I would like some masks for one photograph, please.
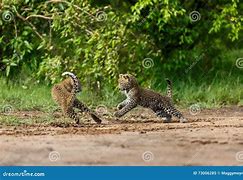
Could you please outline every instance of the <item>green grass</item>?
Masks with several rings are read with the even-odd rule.
[[[243,87],[240,83],[239,77],[235,79],[231,77],[225,77],[225,79],[212,81],[211,83],[203,82],[202,81],[201,85],[189,84],[181,83],[180,86],[176,86],[175,93],[176,94],[175,99],[180,106],[186,107],[190,105],[190,104],[194,104],[196,103],[201,105],[201,107],[212,108],[226,106],[235,105],[239,105],[237,106],[243,105],[242,95],[242,91]]]
[[[180,78],[174,76],[173,83],[173,98],[176,105],[183,108],[187,108],[191,105],[196,103],[203,107],[210,108],[234,105],[243,106],[243,82],[242,73],[243,69],[237,68],[235,65],[236,58],[243,57],[243,50],[234,50],[236,51],[227,52],[213,62],[212,70],[204,77],[200,66],[200,62],[191,69],[189,73]],[[23,84],[15,84],[12,82],[6,83],[6,80],[2,78],[0,81],[0,111],[4,111],[8,106],[12,107],[14,111],[23,110],[37,110],[45,112],[51,112],[58,107],[56,105],[52,100],[50,91],[51,87],[44,84],[37,84],[33,83]],[[101,90],[103,91],[99,95],[85,88],[82,93],[78,95],[78,98],[95,110],[95,106],[104,105],[109,108],[115,107],[121,100],[125,98],[118,90],[108,86]],[[152,88],[165,95],[166,87],[166,83],[164,82],[161,87],[156,87]]]
[[[204,107],[219,107],[227,105],[243,105],[242,95],[242,91],[243,87],[239,77],[235,79],[235,78],[228,76],[221,80],[215,80],[210,83],[203,82],[199,85],[191,83],[185,82],[175,83],[173,92],[174,94],[174,100],[177,105],[181,107],[186,108],[192,104],[196,103],[200,104]],[[10,106],[15,110],[37,110],[45,112],[50,112],[57,108],[56,104],[52,100],[50,92],[51,87],[43,85],[35,85],[27,87],[28,88],[17,85],[6,85],[4,80],[0,80],[0,87],[1,91],[0,98],[0,107],[2,107],[2,111]],[[77,97],[80,99],[94,109],[95,109],[95,106],[104,105],[108,107],[114,107],[125,97],[115,90],[115,91],[111,88],[105,88],[103,91],[102,96],[98,96],[86,89]],[[166,89],[164,89],[162,93],[165,93]]]
[[[51,87],[43,84],[33,85],[29,84],[28,86],[24,86],[17,84],[13,84],[11,83],[7,85],[6,81],[4,79],[0,79],[0,87],[1,91],[0,96],[0,107],[2,112],[7,110],[11,108],[15,111],[24,110],[36,110],[46,112],[51,112],[55,110],[57,106],[52,99],[51,94]],[[118,92],[110,89],[108,94],[108,87],[103,90],[102,96],[99,96],[95,93],[90,92],[86,89],[83,90],[83,92],[78,94],[78,98],[92,108],[95,108],[95,106],[102,105],[109,107],[115,106],[115,104],[119,102],[116,100],[120,98]]]
[[[0,80],[0,87],[1,91],[0,98],[0,105],[3,109],[7,106],[11,106],[15,110],[35,110],[48,111],[48,110],[53,108],[54,104],[51,98],[50,92],[50,88],[43,85],[35,85],[23,86],[15,84],[8,84],[8,86],[4,80]]]

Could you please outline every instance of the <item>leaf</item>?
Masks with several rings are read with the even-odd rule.
[[[24,43],[26,47],[30,50],[32,50],[32,48],[31,44],[27,41],[25,39]]]

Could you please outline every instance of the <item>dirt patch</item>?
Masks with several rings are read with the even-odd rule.
[[[42,120],[41,122],[37,119],[45,119],[51,115],[37,111],[33,112],[18,112],[6,115],[2,114],[1,116],[14,116],[18,117],[24,122],[32,121],[35,123],[24,123],[17,126],[12,126],[0,125],[0,165],[243,165],[243,107],[229,107],[231,108],[211,109],[205,109],[199,112],[195,115],[191,115],[188,110],[182,111],[189,120],[189,123],[179,123],[176,119],[171,123],[164,123],[149,110],[140,108],[133,111],[120,120],[113,119],[112,112],[103,117],[104,121],[99,125],[95,124],[88,116],[83,116],[83,124],[77,126],[69,120],[63,121],[61,115],[57,115],[52,122]],[[57,159],[52,159],[53,153]]]

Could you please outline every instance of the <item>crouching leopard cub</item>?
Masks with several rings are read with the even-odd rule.
[[[134,108],[138,105],[142,106],[143,107],[152,109],[158,117],[164,118],[164,122],[170,122],[172,117],[172,115],[178,118],[182,123],[187,122],[187,120],[183,117],[182,113],[177,110],[174,106],[172,100],[172,93],[171,84],[170,80],[166,80],[168,84],[167,89],[167,96],[163,96],[158,93],[151,90],[140,87],[135,77],[129,74],[120,74],[119,76],[118,83],[119,89],[124,92],[127,97],[127,99],[122,102],[117,106],[118,110],[114,115],[117,117],[121,117]]]
[[[54,85],[51,92],[52,93],[52,97],[56,103],[60,106],[64,115],[70,118],[75,120],[78,125],[79,123],[79,118],[77,114],[74,110],[74,108],[78,108],[81,112],[85,112],[89,114],[95,122],[99,124],[101,123],[101,119],[91,110],[84,104],[81,102],[76,98],[76,94],[81,91],[81,86],[80,82],[76,76],[73,73],[69,72],[65,72],[61,75],[68,75],[69,77],[58,84]]]

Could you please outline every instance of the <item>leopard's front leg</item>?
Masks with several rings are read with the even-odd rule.
[[[123,108],[123,107],[127,105],[128,101],[128,99],[127,99],[123,101],[117,105],[117,109],[119,110]]]
[[[121,109],[118,111],[114,113],[116,114],[113,114],[117,117],[121,117],[131,110],[137,106],[137,104],[135,100],[133,99],[127,99],[126,105]]]

